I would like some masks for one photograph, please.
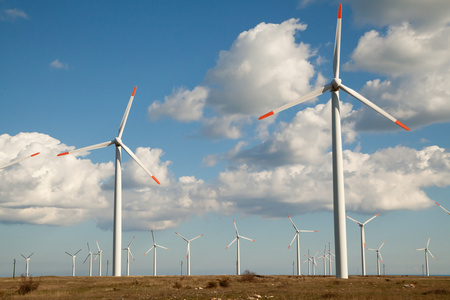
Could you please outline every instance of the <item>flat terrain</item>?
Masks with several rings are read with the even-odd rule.
[[[237,276],[222,275],[212,276],[166,276],[94,277],[65,277],[47,276],[28,279],[24,278],[0,278],[0,299],[187,299],[305,299],[450,299],[450,277],[383,276],[379,277],[371,276],[366,277],[352,276],[347,280],[339,280],[329,276],[263,276],[252,274]]]

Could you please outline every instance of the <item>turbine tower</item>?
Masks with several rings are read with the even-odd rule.
[[[67,252],[64,252],[67,254],[72,257],[72,275],[74,278],[75,274],[75,262],[76,254],[77,254],[83,249],[79,249],[75,254],[71,254]]]
[[[286,104],[260,117],[260,120],[280,112],[300,103],[310,100],[328,91],[332,93],[332,146],[333,168],[333,191],[334,229],[336,256],[336,278],[348,279],[347,246],[345,214],[344,179],[342,152],[341,125],[339,94],[339,90],[342,90],[355,98],[398,125],[407,130],[410,129],[376,105],[352,89],[344,85],[339,77],[340,59],[340,50],[342,5],[339,4],[333,61],[333,69],[334,77],[330,83],[296,100]]]
[[[153,249],[154,249],[154,259],[153,272],[153,276],[156,276],[156,249],[157,247],[168,250],[170,249],[163,246],[156,244],[154,236],[153,230],[151,230],[153,242],[153,246],[144,254],[144,256]]]
[[[92,276],[92,264],[93,260],[92,257],[93,253],[90,249],[89,245],[87,242],[88,251],[88,255],[84,261],[83,263],[85,263],[89,257],[89,276]]]
[[[293,226],[296,232],[289,246],[288,245],[288,249],[290,248],[295,239],[297,239],[297,275],[301,275],[300,264],[301,266],[300,259],[300,250],[299,233],[308,232],[318,232],[314,230],[299,230],[296,226],[288,214],[288,215],[287,215]]]
[[[38,153],[35,153],[31,155],[25,157],[19,158],[15,160],[11,161],[8,163],[4,165],[2,165],[0,166],[0,170],[8,167],[12,165],[16,164],[32,157],[36,156],[41,153],[40,152],[36,152]]]
[[[377,273],[379,277],[380,275],[380,259],[382,263],[383,261],[380,250],[381,250],[381,249],[385,243],[384,241],[378,249],[367,248],[368,250],[375,251],[377,254]]]
[[[430,254],[433,259],[436,260],[435,258],[429,249],[430,237],[429,237],[426,248],[415,249],[415,251],[419,251],[424,250],[425,254],[425,262],[426,276],[429,276],[429,270],[428,259],[428,255],[426,254]]]
[[[233,221],[236,233],[236,237],[225,249],[225,250],[229,248],[236,240],[237,244],[237,252],[236,271],[236,275],[240,275],[240,252],[239,239],[242,238],[251,241],[255,242],[255,240],[242,236],[239,235],[237,227],[234,218]]]
[[[361,230],[361,251],[362,269],[362,276],[366,276],[365,259],[365,241],[364,226],[369,222],[379,215],[380,214],[377,214],[363,223],[360,222],[348,216],[346,217],[349,219],[359,225]]]
[[[150,175],[156,183],[161,184],[156,178],[144,165],[128,147],[121,140],[124,129],[136,90],[135,86],[129,101],[119,128],[118,135],[114,140],[86,147],[58,154],[60,156],[107,147],[114,144],[116,148],[115,169],[115,180],[114,203],[114,224],[113,247],[113,276],[121,276],[121,260],[122,238],[122,189],[121,150],[123,148],[137,164],[141,166],[144,171]]]
[[[203,236],[205,234],[202,234],[189,240],[184,237],[180,234],[176,232],[175,233],[187,242],[187,252],[186,256],[187,260],[187,276],[190,276],[190,242],[194,240]]]
[[[131,251],[130,247],[135,237],[134,235],[133,237],[129,244],[126,248],[124,248],[122,249],[127,251],[127,269],[126,276],[129,276],[129,260],[130,254],[133,259],[134,262],[135,260],[135,259]]]
[[[103,250],[100,249],[97,239],[96,242],[98,250],[98,254],[97,252],[96,257],[98,256],[99,258],[99,276],[102,276],[102,254]],[[95,259],[94,260],[95,262]]]
[[[440,203],[434,202],[442,209],[449,215],[450,215],[450,212],[444,208],[444,207],[439,204]]]
[[[31,254],[27,257],[26,257],[22,254],[21,254],[24,258],[26,261],[26,277],[30,276],[29,275],[29,264],[30,258],[34,253],[34,252]]]

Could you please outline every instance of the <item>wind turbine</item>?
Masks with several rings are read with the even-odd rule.
[[[375,249],[367,248],[368,250],[375,251],[377,254],[377,273],[379,277],[380,275],[380,259],[383,263],[383,261],[380,251],[383,246],[385,243],[384,241],[378,249]]]
[[[90,262],[89,260],[89,276],[92,276],[92,261],[93,261],[92,257],[93,253],[90,249],[89,245],[87,242],[88,251],[88,255],[84,261],[83,263],[85,263],[89,257]]]
[[[12,165],[16,164],[32,157],[36,156],[41,153],[40,152],[36,152],[38,153],[35,153],[31,155],[19,158],[8,163],[4,165],[0,166],[0,170],[8,167]]]
[[[194,240],[203,236],[205,234],[202,234],[189,240],[184,237],[180,234],[176,232],[175,233],[187,242],[187,252],[186,256],[187,260],[187,275],[190,276],[190,242]]]
[[[133,237],[129,244],[126,248],[124,248],[122,249],[127,251],[127,270],[126,275],[129,276],[129,260],[130,254],[133,259],[134,262],[135,260],[135,259],[131,251],[130,247],[135,237],[134,235]]]
[[[67,252],[64,252],[67,254],[72,257],[72,276],[75,276],[75,262],[76,254],[77,254],[83,249],[79,249],[75,254],[71,254]]]
[[[121,158],[121,149],[123,148],[131,157],[139,165],[144,169],[144,171],[150,175],[156,183],[161,184],[156,178],[144,165],[128,147],[121,140],[124,129],[137,87],[135,86],[129,101],[119,128],[118,136],[114,140],[86,147],[58,154],[57,156],[61,156],[69,154],[103,148],[114,144],[116,148],[115,169],[115,181],[114,204],[114,225],[113,248],[113,276],[121,276],[121,259],[122,237],[122,181]]]
[[[325,277],[326,275],[326,262],[328,255],[326,252],[326,246],[325,244],[324,253],[323,255],[318,257],[318,259],[323,259],[324,275]]]
[[[329,275],[332,275],[332,256],[336,256],[331,252],[335,250],[331,250],[330,241],[328,244],[329,248],[328,252],[329,266]]]
[[[102,254],[103,250],[100,249],[97,239],[96,242],[98,250],[98,253],[96,254],[99,258],[99,276],[103,276],[101,275],[102,273]],[[95,262],[95,259],[94,260]]]
[[[434,260],[436,260],[435,258],[429,249],[430,237],[429,237],[426,248],[415,249],[415,251],[419,251],[424,250],[425,252],[425,260],[426,276],[429,276],[429,272],[428,257],[428,252],[431,255]]]
[[[251,241],[255,242],[255,240],[242,236],[239,235],[235,220],[233,218],[233,221],[236,233],[236,237],[225,249],[225,250],[229,248],[236,240],[237,244],[237,252],[236,271],[236,275],[240,275],[240,252],[239,239],[242,238]]]
[[[26,261],[26,277],[30,276],[29,275],[29,264],[30,258],[34,253],[34,252],[31,254],[27,257],[26,257],[22,254],[21,254],[24,258]]]
[[[153,230],[151,230],[153,242],[153,246],[144,254],[144,256],[153,249],[154,249],[154,259],[153,272],[153,276],[156,276],[156,249],[157,247],[168,250],[170,249],[163,246],[156,244],[154,236]]]
[[[444,207],[439,204],[440,203],[435,202],[438,206],[444,210],[449,216],[450,214],[450,212],[444,208]]]
[[[290,248],[295,239],[297,239],[297,275],[301,275],[300,265],[300,250],[299,233],[302,232],[318,232],[314,230],[299,230],[296,226],[288,214],[288,215],[287,215],[293,226],[296,232],[289,246],[288,245],[288,249]]]
[[[365,259],[365,241],[364,226],[369,222],[379,215],[380,214],[377,214],[363,223],[360,222],[348,216],[346,216],[347,218],[356,223],[360,226],[361,232],[361,251],[362,269],[362,276],[366,276]]]
[[[366,98],[361,95],[352,89],[344,85],[339,77],[340,59],[341,20],[342,10],[342,4],[339,5],[333,60],[333,69],[334,77],[330,83],[296,100],[286,104],[260,117],[260,120],[280,112],[300,103],[310,100],[328,91],[332,93],[332,139],[333,173],[333,195],[334,217],[334,228],[336,255],[336,278],[348,279],[347,247],[345,215],[344,180],[342,152],[341,125],[340,115],[339,89],[347,93],[406,130],[410,130],[409,128]]]

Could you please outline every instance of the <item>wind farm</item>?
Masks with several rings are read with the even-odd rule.
[[[235,299],[258,295],[277,298],[364,298],[380,296],[377,289],[387,288],[395,298],[450,295],[449,274],[450,141],[447,137],[450,122],[448,74],[449,4],[351,1],[342,3],[317,1],[257,2],[218,1],[170,4],[155,2],[97,4],[56,2],[45,9],[27,2],[0,4],[0,17],[3,63],[0,120],[0,225],[0,295],[15,299],[21,282],[41,282],[33,297],[46,290],[60,296],[51,285],[68,287],[60,290],[61,298],[70,298],[72,287],[82,283],[96,296],[103,287],[106,298],[170,298],[169,292],[178,298]],[[269,288],[283,288],[287,294],[273,294]]]

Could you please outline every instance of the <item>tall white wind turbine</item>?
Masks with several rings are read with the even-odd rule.
[[[426,276],[429,276],[429,270],[428,259],[428,255],[426,254],[430,254],[434,260],[436,260],[435,258],[429,249],[430,237],[429,237],[426,248],[415,249],[415,251],[419,251],[424,250],[425,254],[425,260]]]
[[[378,249],[367,248],[368,250],[375,251],[377,254],[377,275],[380,276],[380,259],[382,263],[383,261],[380,250],[381,250],[381,249],[385,243],[384,241]]]
[[[29,275],[29,264],[30,258],[34,253],[34,252],[31,254],[27,257],[26,257],[22,254],[21,253],[22,257],[26,260],[26,277],[30,276]]]
[[[71,254],[67,252],[64,252],[67,254],[72,257],[72,276],[75,276],[75,261],[76,255],[83,249],[79,249],[75,254]]]
[[[362,276],[366,276],[365,259],[365,241],[364,226],[369,222],[379,215],[380,214],[377,214],[363,223],[360,222],[348,216],[346,217],[349,219],[354,222],[360,226],[361,236],[361,251],[362,269]]]
[[[153,276],[156,276],[156,249],[157,247],[168,250],[170,249],[163,246],[156,244],[154,236],[153,230],[151,230],[153,242],[153,246],[144,254],[144,256],[153,249],[154,249],[154,257],[153,272]]]
[[[340,59],[341,21],[342,9],[342,4],[339,5],[333,61],[333,67],[334,77],[330,83],[296,100],[286,104],[260,117],[260,120],[280,112],[300,103],[310,100],[328,91],[332,93],[332,140],[333,174],[333,195],[334,217],[334,227],[336,258],[336,278],[348,279],[347,244],[346,234],[345,211],[344,182],[342,152],[341,125],[340,114],[339,90],[342,90],[360,101],[393,122],[405,129],[410,130],[409,128],[366,98],[361,95],[352,89],[344,85],[339,77]]]
[[[190,276],[190,245],[191,241],[192,241],[203,236],[205,234],[202,234],[189,240],[184,237],[180,234],[176,232],[175,233],[187,242],[187,252],[186,256],[187,260],[187,276]]]
[[[161,184],[156,178],[144,165],[128,147],[121,140],[124,129],[136,90],[135,86],[129,101],[119,128],[118,135],[114,140],[86,147],[58,154],[59,156],[103,148],[114,144],[116,148],[115,169],[115,181],[114,204],[114,225],[113,248],[113,276],[121,276],[121,260],[122,238],[122,190],[121,149],[123,148],[131,157],[139,165],[143,168],[145,172],[149,174],[156,183]]]
[[[39,152],[38,152],[31,155],[19,158],[9,162],[9,163],[0,166],[0,170],[6,168],[10,166],[18,163],[33,157],[38,155],[41,153]]]
[[[439,204],[440,203],[434,202],[442,209],[449,215],[450,215],[450,212],[444,208],[444,207]]]
[[[97,240],[96,241],[97,246],[98,250],[98,251],[96,255],[96,258],[98,255],[99,259],[99,276],[102,276],[102,254],[103,250],[100,249],[99,245]],[[95,262],[95,259],[94,260]]]
[[[287,215],[293,226],[296,232],[291,242],[288,247],[288,249],[290,248],[295,239],[297,239],[297,275],[301,275],[300,264],[301,266],[300,259],[300,250],[299,233],[308,232],[318,232],[314,230],[299,230],[292,220],[289,214]]]
[[[225,249],[225,250],[229,248],[236,240],[237,244],[237,253],[236,270],[236,275],[240,275],[240,249],[239,240],[242,238],[251,241],[255,242],[255,240],[239,235],[235,220],[233,218],[233,221],[236,233],[236,237]]]
[[[84,261],[83,263],[85,263],[89,257],[89,276],[92,276],[92,266],[93,260],[92,255],[93,257],[93,252],[91,251],[88,243],[87,242],[88,251],[88,255]]]
[[[133,237],[129,244],[126,248],[124,248],[122,249],[127,251],[127,267],[126,276],[129,276],[129,260],[130,254],[133,259],[134,262],[135,260],[135,259],[131,251],[130,247],[135,237],[134,235]]]

